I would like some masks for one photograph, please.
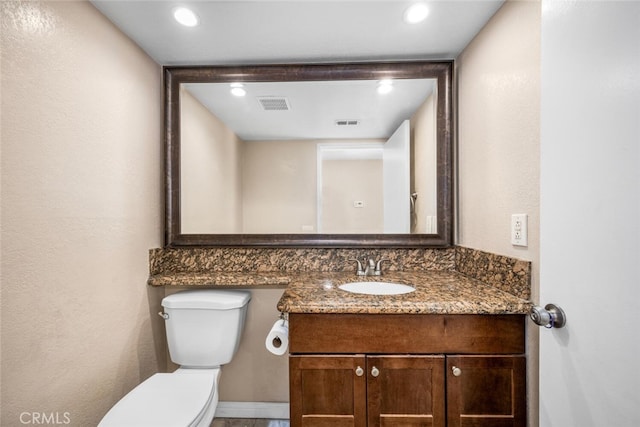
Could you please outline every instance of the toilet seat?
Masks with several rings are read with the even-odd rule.
[[[197,426],[206,415],[211,413],[211,405],[217,406],[217,380],[219,373],[219,369],[179,369],[173,373],[157,373],[139,385],[116,403],[100,422],[99,427],[159,427],[163,426],[172,427],[186,427]]]

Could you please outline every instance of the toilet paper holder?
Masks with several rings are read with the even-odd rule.
[[[274,347],[279,348],[282,346],[282,339],[281,341],[280,337],[276,337],[272,340],[272,345],[273,343]],[[288,313],[284,312],[280,312],[280,314],[279,319],[283,321],[288,321]]]

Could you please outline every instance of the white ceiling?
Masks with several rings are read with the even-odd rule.
[[[479,31],[502,4],[503,0],[449,0],[427,1],[430,11],[426,20],[418,24],[406,24],[402,18],[407,7],[416,1],[395,0],[391,1],[338,1],[334,0],[244,1],[180,1],[92,0],[95,6],[161,65],[208,65],[272,63],[431,59],[454,59]],[[172,9],[179,5],[191,7],[200,16],[200,25],[193,28],[182,27],[172,19]]]
[[[429,15],[423,23],[407,24],[402,19],[404,10],[416,1],[370,1],[364,0],[346,1],[328,0],[248,1],[244,0],[224,1],[211,0],[189,1],[158,0],[154,1],[118,0],[91,0],[94,5],[159,64],[168,66],[187,65],[235,65],[276,63],[355,62],[383,60],[432,60],[455,59],[502,4],[504,0],[451,0],[425,1],[429,8]],[[295,96],[299,97],[307,91],[321,94],[324,99],[334,99],[334,105],[317,108],[321,101],[316,98],[300,102],[291,100],[293,110],[302,117],[314,117],[313,123],[305,125],[309,131],[303,138],[319,138],[320,129],[313,129],[317,123],[332,123],[337,119],[364,119],[371,124],[390,119],[377,128],[388,129],[398,122],[399,112],[377,117],[363,111],[362,103],[348,110],[355,96],[341,85],[326,85],[321,91],[304,89]],[[252,134],[251,138],[269,139],[276,127],[257,131],[255,120],[241,125],[242,109],[237,117],[223,119],[235,123],[236,134]],[[191,28],[180,26],[172,17],[172,10],[177,6],[188,6],[198,14],[201,25]],[[398,91],[394,96],[384,96],[385,110],[405,110],[412,101]],[[275,87],[253,89],[254,93],[266,91],[276,96],[284,96],[289,89]],[[200,98],[205,105],[223,101],[220,97]],[[300,128],[291,131],[289,138],[298,138]],[[287,120],[278,122],[277,129],[284,131]],[[301,109],[303,105],[315,106],[306,112]],[[374,135],[374,131],[360,128],[363,132]],[[227,104],[211,108],[229,109]],[[364,105],[372,105],[370,96]],[[300,124],[300,119],[287,121]],[[357,137],[346,133],[345,138]],[[344,107],[337,112],[336,105]]]
[[[230,84],[222,83],[187,84],[186,89],[239,136],[242,140],[349,139],[373,139],[388,138],[404,120],[410,117],[424,102],[434,89],[434,79],[408,79],[394,81],[392,93],[381,95],[377,94],[377,81],[336,81],[269,83],[246,83],[247,96],[240,98],[230,95]],[[265,111],[258,100],[262,97],[286,99],[289,109]],[[358,121],[358,125],[342,126],[335,125],[338,120]]]

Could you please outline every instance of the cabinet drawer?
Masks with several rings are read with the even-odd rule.
[[[356,353],[391,354],[405,353],[422,354],[444,353],[467,354],[521,354],[525,352],[525,315],[469,315],[355,314],[309,314],[289,313],[289,330],[290,354],[333,354]]]

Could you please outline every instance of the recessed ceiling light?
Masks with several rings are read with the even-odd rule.
[[[177,22],[185,26],[192,27],[199,25],[199,19],[197,15],[191,10],[187,8],[183,7],[178,7],[173,10],[173,15]]]
[[[415,3],[405,10],[404,17],[404,21],[408,23],[418,23],[424,21],[429,14],[429,10],[426,4],[422,3]]]
[[[379,81],[377,88],[377,92],[380,94],[386,94],[392,91],[393,87],[392,86],[392,80],[388,79],[383,80]]]
[[[230,91],[234,96],[241,97],[246,95],[246,90],[244,89],[244,85],[241,83],[231,83],[230,87],[231,87]]]

